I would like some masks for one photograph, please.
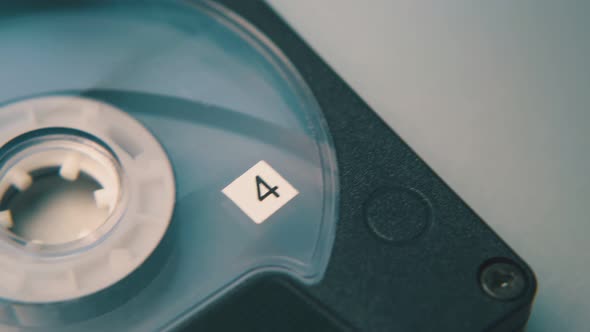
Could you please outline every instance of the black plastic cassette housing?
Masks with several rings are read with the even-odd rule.
[[[213,331],[368,331],[372,332],[389,331],[522,331],[525,327],[536,290],[536,281],[533,273],[523,260],[509,247],[448,187],[308,45],[267,5],[260,1],[243,1],[221,0],[220,4],[226,6],[253,24],[279,47],[300,72],[318,100],[335,143],[340,174],[340,215],[333,252],[325,278],[316,286],[304,287],[278,275],[270,275],[247,282],[202,313],[186,326],[186,330]]]

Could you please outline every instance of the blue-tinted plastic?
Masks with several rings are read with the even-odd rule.
[[[248,278],[271,272],[285,273],[305,284],[319,282],[326,268],[334,237],[337,205],[337,172],[333,148],[319,108],[310,92],[290,64],[268,41],[249,25],[217,5],[199,2],[124,2],[66,5],[16,12],[0,19],[0,104],[40,95],[78,94],[108,102],[131,114],[155,135],[168,153],[176,175],[177,201],[173,221],[166,238],[146,268],[113,289],[70,303],[43,305],[22,305],[5,301],[0,306],[0,328],[27,331],[147,331],[173,328]],[[259,226],[253,222],[220,191],[259,160],[265,160],[301,193]]]

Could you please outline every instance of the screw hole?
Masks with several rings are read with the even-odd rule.
[[[484,263],[480,271],[479,279],[481,287],[487,295],[497,300],[510,301],[518,298],[523,295],[527,285],[527,281],[523,270],[515,263],[509,259],[497,258]]]

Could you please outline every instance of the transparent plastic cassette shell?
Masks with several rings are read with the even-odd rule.
[[[176,198],[173,219],[160,245],[140,268],[113,286],[75,300],[47,303],[21,302],[4,298],[0,303],[0,329],[10,331],[143,331],[172,329],[247,279],[274,273],[285,274],[304,284],[313,284],[320,281],[327,266],[332,247],[337,218],[338,184],[334,149],[320,110],[312,94],[289,61],[262,35],[246,22],[215,3],[192,1],[104,1],[90,4],[48,5],[28,10],[9,9],[0,12],[0,67],[0,120],[5,109],[14,103],[45,96],[75,96],[104,103],[128,114],[149,130],[165,150],[175,174]],[[298,192],[295,196],[258,224],[222,191],[261,160],[269,165]],[[252,179],[252,192],[256,194],[257,181]],[[10,244],[0,242],[0,252]]]

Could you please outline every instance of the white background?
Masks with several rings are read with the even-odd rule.
[[[590,323],[586,317],[590,312],[590,177],[590,1],[509,0],[487,1],[436,1],[268,0],[286,19],[425,160],[518,252],[531,264],[538,276],[540,289],[528,331],[587,331]]]

